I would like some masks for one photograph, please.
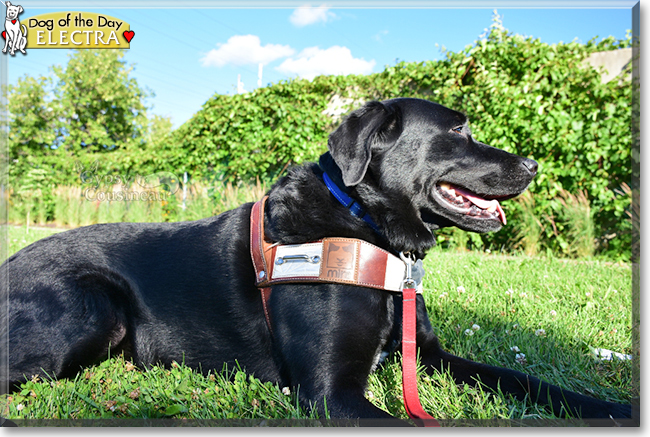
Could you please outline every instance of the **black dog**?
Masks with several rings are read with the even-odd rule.
[[[123,353],[142,366],[176,361],[207,370],[238,364],[262,380],[276,381],[282,386],[299,386],[300,402],[323,410],[324,399],[333,418],[391,418],[364,398],[368,375],[385,355],[400,350],[401,298],[398,294],[339,284],[275,284],[269,303],[271,331],[267,325],[250,255],[249,226],[251,203],[215,217],[192,222],[151,224],[100,224],[53,235],[17,252],[1,267],[3,294],[9,292],[9,382],[13,385],[44,371],[59,378],[73,377],[80,369],[106,357],[108,352]],[[433,230],[450,225],[477,232],[499,231],[506,219],[498,201],[523,193],[537,172],[537,163],[473,140],[465,115],[422,99],[398,99],[370,103],[350,114],[329,139],[329,150],[318,163],[296,167],[270,189],[265,211],[266,239],[285,244],[304,243],[327,237],[348,237],[364,240],[394,253],[409,252],[421,259],[434,244]],[[428,373],[448,368],[458,382],[473,384],[478,378],[484,385],[550,406],[555,414],[591,418],[630,418],[631,406],[610,403],[564,390],[519,372],[472,362],[443,352],[431,327],[422,296],[417,297],[417,340],[421,360]],[[334,197],[323,182],[323,173],[365,209],[371,221],[356,217]]]

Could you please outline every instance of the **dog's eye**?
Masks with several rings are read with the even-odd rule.
[[[452,131],[458,134],[462,134],[462,132],[463,126],[459,126],[455,128],[452,128]]]

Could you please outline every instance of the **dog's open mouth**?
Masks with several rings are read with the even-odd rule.
[[[475,218],[498,219],[505,225],[507,224],[505,213],[497,199],[488,200],[480,197],[460,187],[447,183],[442,182],[436,186],[437,191],[440,195],[447,205],[443,205],[450,209]]]

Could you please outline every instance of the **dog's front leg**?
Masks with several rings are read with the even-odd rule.
[[[11,36],[10,51],[10,55],[15,55],[15,51],[17,47],[17,37],[16,33],[20,33],[18,32],[12,32]]]
[[[404,424],[372,404],[364,397],[368,376],[381,353],[382,346],[392,325],[392,312],[388,312],[387,294],[357,287],[330,284],[316,285],[294,285],[274,286],[269,305],[272,320],[274,348],[283,379],[297,390],[302,405],[308,408],[316,408],[321,418],[362,420],[359,425],[370,424],[364,419],[383,419],[381,425]]]
[[[3,53],[6,53],[9,43],[10,39],[10,35],[8,31],[5,30],[5,37],[6,35],[4,47],[2,50]]]
[[[26,54],[25,49],[27,42],[26,38],[19,29],[17,33],[18,34],[20,39],[17,46],[18,49],[21,53]]]
[[[512,395],[517,399],[522,401],[528,399],[535,403],[548,406],[557,417],[594,419],[625,418],[631,418],[631,406],[603,401],[595,398],[579,394],[547,383],[535,377],[515,370],[474,362],[448,353],[442,349],[431,327],[422,297],[418,295],[418,323],[417,342],[420,349],[420,355],[427,372],[431,373],[449,370],[457,384],[465,383],[473,386],[479,383],[495,392],[499,390]]]

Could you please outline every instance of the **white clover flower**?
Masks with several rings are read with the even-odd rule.
[[[480,326],[476,324],[473,324],[471,328],[472,330],[476,331],[480,330]]]
[[[466,329],[464,332],[464,333],[466,336],[470,336],[474,335],[474,331],[470,329]]]
[[[21,403],[16,406],[17,411],[21,411],[26,407]]]
[[[538,336],[544,336],[546,335],[546,331],[543,329],[539,329],[535,331],[535,335]]]
[[[289,396],[291,393],[290,389],[289,387],[285,387],[282,389],[282,393],[285,395]]]
[[[522,292],[518,295],[522,298],[523,298],[527,297],[527,293],[526,292]]]
[[[374,399],[374,395],[372,391],[369,390],[367,393],[367,398],[370,399]]]
[[[512,296],[514,293],[514,291],[510,288],[504,293],[508,296]]]
[[[439,295],[440,300],[441,299],[445,299],[448,295],[448,293],[447,292],[443,292],[443,293]]]
[[[527,362],[525,354],[521,353],[517,353],[515,357],[515,360],[519,363],[523,365],[527,363]]]
[[[465,293],[465,289],[462,285],[457,287],[457,292],[460,293]]]
[[[512,351],[516,353],[520,353],[520,349],[516,346],[513,346],[509,349]]]
[[[554,317],[557,316],[557,312],[555,310],[551,310],[550,313],[550,315]]]

